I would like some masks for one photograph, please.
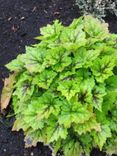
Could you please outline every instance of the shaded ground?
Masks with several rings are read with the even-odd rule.
[[[25,45],[27,45],[35,43],[34,37],[38,35],[39,35],[39,28],[47,24],[47,23],[51,23],[54,19],[58,18],[59,19],[65,24],[69,24],[73,19],[74,18],[79,17],[78,8],[73,5],[73,0],[0,0],[0,91],[1,93],[2,83],[2,78],[8,76],[8,72],[4,67],[4,65],[14,58],[20,53],[24,52]],[[8,124],[6,122],[4,125],[0,116],[0,156],[51,156],[51,152],[48,148],[43,146],[42,144],[38,144],[38,148],[24,149],[23,134],[22,132],[19,133],[11,132],[11,124],[6,125]],[[117,33],[117,18],[116,18],[111,15],[105,20],[109,22],[110,26],[110,31],[116,33]],[[92,155],[93,156],[99,156],[99,152],[98,154],[96,150]]]

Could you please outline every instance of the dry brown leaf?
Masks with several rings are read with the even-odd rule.
[[[1,98],[0,102],[1,110],[6,109],[10,101],[13,90],[13,85],[15,81],[15,78],[16,74],[15,73],[11,75],[7,78],[5,78],[4,82],[4,86],[2,91]]]

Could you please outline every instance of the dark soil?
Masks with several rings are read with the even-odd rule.
[[[35,36],[39,35],[39,28],[47,24],[47,23],[51,23],[55,19],[59,19],[66,25],[67,25],[75,18],[80,16],[79,12],[77,7],[73,5],[73,0],[0,0],[0,94],[2,88],[3,82],[2,84],[2,79],[8,76],[8,71],[4,68],[6,67],[3,66],[16,57],[19,53],[23,53],[25,50],[25,45],[27,45],[32,44],[36,42],[34,39]],[[0,116],[0,156],[51,156],[51,149],[50,151],[48,147],[44,147],[40,142],[36,148],[26,149],[24,147],[23,137],[23,133],[21,132],[11,132],[12,121],[3,120]],[[106,19],[110,26],[110,31],[114,33],[117,33],[117,17],[116,19],[113,15],[109,15]],[[92,156],[101,156],[104,155],[98,152],[98,151],[94,150],[92,154]]]

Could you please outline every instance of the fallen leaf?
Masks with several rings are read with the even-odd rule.
[[[16,74],[15,73],[11,75],[7,78],[5,78],[4,82],[4,86],[2,91],[1,98],[0,102],[1,110],[6,109],[10,101],[13,90],[13,85],[15,81],[15,78]]]
[[[60,12],[54,12],[54,15],[60,15]]]
[[[36,11],[37,7],[35,5],[32,10],[32,12]]]

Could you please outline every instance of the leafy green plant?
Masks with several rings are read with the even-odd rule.
[[[109,12],[117,16],[117,0],[75,0],[76,4],[76,6],[77,4],[80,10],[83,14],[88,14],[86,13],[91,14],[92,14],[97,17],[100,18],[105,17],[107,14]]]
[[[55,155],[59,149],[63,150],[64,156],[79,156],[85,153],[86,156],[90,155],[92,148],[97,147],[111,155],[113,153],[117,153],[116,146],[117,148],[117,141],[114,139],[117,134],[117,34],[110,34],[108,30],[108,25],[99,21],[91,16],[84,16],[73,21],[71,25],[67,26],[63,26],[57,19],[53,25],[48,24],[47,26],[40,29],[41,34],[42,35],[36,38],[41,41],[37,44],[26,48],[26,54],[20,54],[17,58],[5,66],[13,73],[10,77],[5,80],[5,85],[3,89],[3,93],[1,99],[1,108],[3,109],[7,107],[10,98],[12,98],[12,105],[16,119],[12,130],[17,130],[24,129],[26,147],[35,146],[39,141],[52,146]]]

